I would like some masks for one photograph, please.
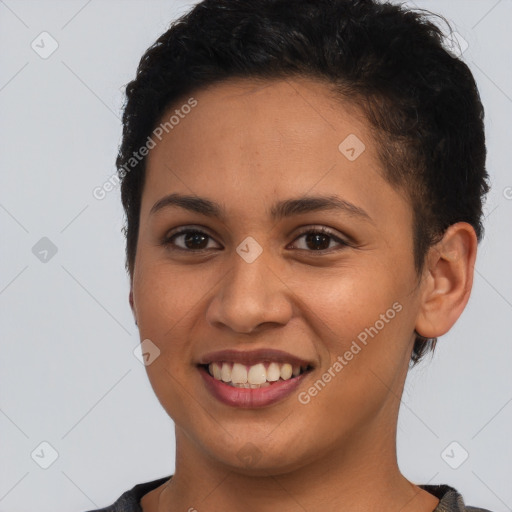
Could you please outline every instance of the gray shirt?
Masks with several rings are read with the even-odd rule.
[[[163,478],[148,482],[135,485],[133,488],[127,491],[120,496],[115,503],[108,507],[89,511],[87,512],[142,512],[140,501],[144,495],[158,487],[171,478],[171,475]],[[458,491],[447,485],[426,485],[417,485],[421,488],[437,497],[440,501],[433,512],[492,512],[490,510],[465,505],[462,497]]]

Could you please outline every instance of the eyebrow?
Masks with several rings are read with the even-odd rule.
[[[305,196],[295,199],[289,199],[277,202],[271,207],[270,214],[271,219],[275,221],[292,216],[311,212],[322,211],[341,211],[347,214],[369,222],[374,223],[373,219],[370,216],[365,210],[337,196]],[[198,213],[205,216],[218,218],[225,221],[226,216],[225,211],[222,206],[208,199],[193,195],[185,195],[174,193],[163,197],[156,202],[151,209],[149,214],[150,216],[163,209],[175,207]]]

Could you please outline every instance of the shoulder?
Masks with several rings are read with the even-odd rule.
[[[142,512],[142,509],[140,505],[140,501],[144,495],[148,493],[170,479],[172,475],[155,480],[138,484],[126,491],[111,505],[100,509],[86,511],[89,512]]]
[[[492,512],[490,510],[473,506],[468,506],[466,505],[462,496],[456,489],[446,484],[432,485],[423,484],[425,485],[418,485],[419,487],[436,496],[439,500],[439,504],[433,512]]]

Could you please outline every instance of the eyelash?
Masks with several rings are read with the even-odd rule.
[[[312,234],[322,234],[327,236],[339,243],[342,246],[335,249],[332,248],[328,249],[317,250],[299,249],[299,250],[321,255],[335,251],[341,250],[346,247],[350,247],[351,245],[337,236],[331,231],[324,227],[319,227],[317,228],[309,228],[298,234],[294,241],[305,235]],[[186,228],[176,232],[169,236],[165,237],[162,241],[162,245],[166,247],[170,247],[171,249],[190,253],[201,253],[211,250],[209,249],[200,249],[196,250],[179,247],[173,244],[173,240],[184,234],[191,233],[206,235],[210,239],[214,239],[209,234],[199,229]]]

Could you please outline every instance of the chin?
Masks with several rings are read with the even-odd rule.
[[[319,452],[319,447],[309,446],[307,452],[299,451],[298,447],[304,446],[303,440],[295,439],[288,434],[285,439],[269,441],[269,436],[265,435],[258,439],[253,436],[234,440],[228,434],[212,444],[212,438],[200,442],[213,462],[225,466],[227,470],[249,476],[268,476],[285,474],[308,464]]]

